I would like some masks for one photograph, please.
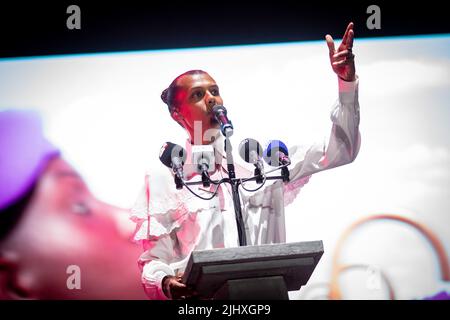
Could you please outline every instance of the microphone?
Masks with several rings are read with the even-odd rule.
[[[226,137],[231,137],[233,133],[233,126],[231,122],[227,117],[227,111],[225,107],[221,105],[217,105],[213,107],[212,112],[217,121],[220,123],[221,129],[222,134]]]
[[[262,183],[262,173],[264,172],[263,163],[261,159],[263,153],[262,148],[258,141],[248,138],[242,141],[239,146],[239,153],[242,159],[247,162],[255,165],[255,176],[257,176],[256,183]]]
[[[281,174],[283,182],[290,182],[290,173],[287,166],[291,164],[291,161],[288,155],[289,155],[288,149],[282,141],[278,140],[271,140],[264,152],[264,159],[268,164],[272,166],[276,166],[283,165],[281,169]]]
[[[291,161],[289,157],[289,154],[287,146],[281,141],[279,140],[271,140],[268,145],[265,151],[263,156],[265,161],[271,166],[290,165]]]
[[[197,172],[201,174],[202,178],[203,186],[208,188],[210,185],[210,181],[208,172],[214,172],[215,168],[215,158],[214,149],[212,145],[192,145],[192,156],[193,164],[198,166],[196,168]]]
[[[162,163],[166,166],[172,169],[176,176],[174,177],[177,190],[183,188],[182,180],[184,179],[183,166],[186,159],[186,152],[184,148],[176,144],[170,142],[166,142],[160,149],[159,158]]]

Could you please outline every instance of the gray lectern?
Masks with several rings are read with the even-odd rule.
[[[322,241],[303,242],[280,244],[275,244],[195,251],[190,256],[183,278],[184,283],[195,288],[203,297],[218,300],[288,300],[288,291],[299,290],[309,279],[324,251]]]

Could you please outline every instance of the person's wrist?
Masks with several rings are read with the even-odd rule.
[[[343,81],[350,82],[352,82],[356,80],[356,76],[354,74],[353,77],[349,78],[348,79],[340,76],[337,77]]]

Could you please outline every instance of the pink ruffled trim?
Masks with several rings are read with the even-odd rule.
[[[298,195],[301,189],[305,184],[309,182],[311,175],[299,179],[291,182],[284,185],[284,206],[291,204]]]
[[[135,204],[131,210],[130,218],[136,225],[133,240],[136,242],[148,241],[160,237],[165,234],[169,234],[175,229],[181,227],[183,223],[190,215],[205,209],[203,208],[204,203],[200,201],[185,190],[181,190],[175,193],[170,194],[166,201],[150,201],[150,188],[147,174],[145,185]]]

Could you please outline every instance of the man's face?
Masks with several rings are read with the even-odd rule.
[[[219,128],[219,124],[214,117],[212,113],[212,108],[216,105],[223,105],[223,101],[220,95],[218,86],[214,80],[207,73],[199,73],[201,74],[186,75],[177,80],[177,84],[182,88],[177,91],[177,95],[175,98],[178,103],[178,107],[182,125],[188,130],[191,135],[191,138],[194,138],[194,130],[202,132],[195,132],[195,136],[199,135],[203,138],[206,131]]]
[[[141,283],[137,260],[141,252],[139,246],[130,242],[131,233],[119,228],[117,217],[128,217],[128,213],[122,209],[111,206],[96,199],[89,191],[84,182],[73,168],[61,158],[54,158],[49,164],[37,184],[35,192],[22,218],[8,238],[3,250],[17,262],[14,279],[17,286],[23,288],[32,298],[45,299],[144,299],[145,295]],[[79,270],[80,289],[69,285],[76,284],[75,278],[69,278],[76,273],[68,266],[76,266]]]

